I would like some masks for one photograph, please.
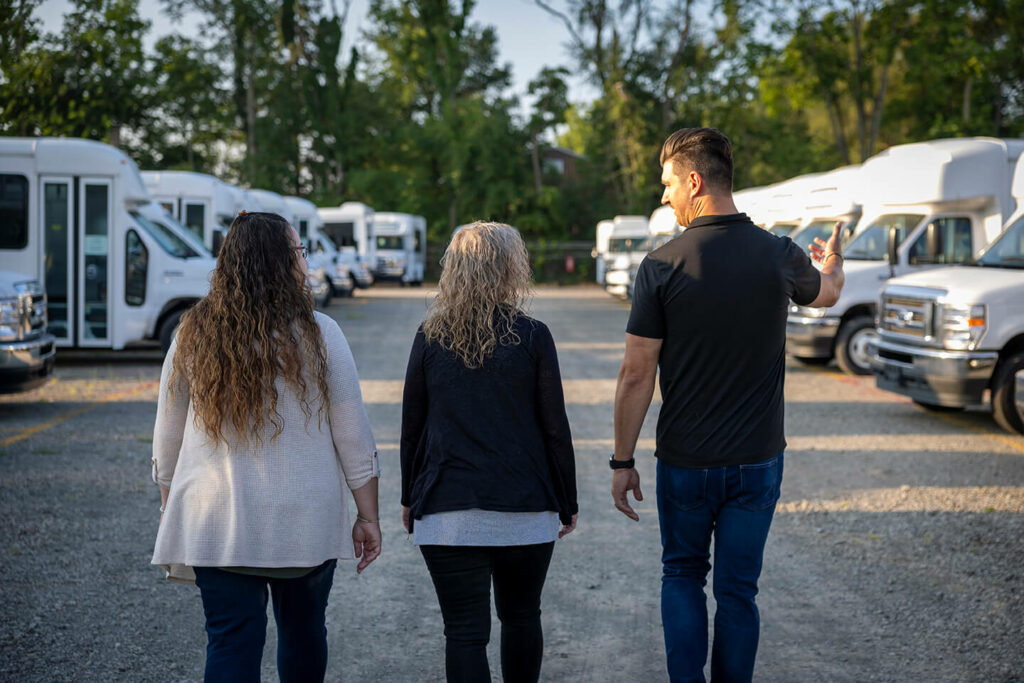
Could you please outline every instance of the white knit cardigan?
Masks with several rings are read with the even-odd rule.
[[[171,580],[194,582],[192,567],[312,567],[334,558],[350,559],[354,556],[349,515],[343,484],[355,491],[379,473],[374,440],[362,400],[356,369],[346,338],[335,321],[317,311],[316,318],[326,346],[330,411],[318,426],[315,401],[311,420],[306,418],[294,389],[282,379],[277,379],[278,410],[283,421],[283,432],[272,440],[273,426],[264,425],[262,447],[240,445],[228,432],[227,442],[212,443],[207,434],[196,426],[187,384],[177,379],[172,402],[168,387],[176,346],[173,342],[163,364],[153,440],[153,480],[170,491],[157,535],[152,563],[163,567]],[[316,381],[309,375],[306,384],[315,391]]]

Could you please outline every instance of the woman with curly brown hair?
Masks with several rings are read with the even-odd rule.
[[[529,259],[520,233],[508,225],[478,222],[458,230],[443,257],[439,292],[413,342],[404,389],[401,446],[403,523],[421,550],[435,587],[445,625],[447,681],[483,682],[491,680],[486,652],[490,629],[490,588],[493,579],[496,609],[501,625],[501,670],[506,683],[537,682],[544,650],[539,601],[555,541],[576,527],[577,510],[574,457],[554,343],[547,326],[523,313],[530,282]]]
[[[305,251],[294,228],[276,214],[243,212],[234,220],[222,245],[209,294],[185,315],[163,365],[153,443],[153,477],[162,492],[161,518],[153,559],[173,579],[197,583],[202,596],[208,639],[205,681],[260,681],[268,586],[278,627],[277,663],[280,681],[323,681],[327,658],[325,611],[337,559],[362,557],[356,569],[359,573],[379,555],[382,544],[377,512],[378,460],[350,349],[337,323],[314,310],[306,279]],[[349,514],[342,492],[347,484],[359,512],[348,539]]]

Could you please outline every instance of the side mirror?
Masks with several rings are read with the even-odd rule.
[[[943,233],[937,221],[933,221],[926,227],[926,255],[928,263],[938,263],[940,255],[943,253]]]
[[[888,260],[891,268],[898,264],[898,247],[899,243],[898,236],[898,228],[894,226],[889,228],[887,248]]]

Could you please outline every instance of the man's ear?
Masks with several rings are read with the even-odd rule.
[[[694,197],[701,193],[703,186],[703,179],[696,171],[692,171],[687,175],[687,180],[690,197]]]

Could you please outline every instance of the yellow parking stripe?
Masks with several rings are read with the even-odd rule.
[[[101,400],[72,410],[41,424],[24,430],[12,436],[0,441],[0,448],[2,448],[41,432],[107,403],[111,402],[158,387],[159,381],[155,380],[121,392],[113,394]]]

